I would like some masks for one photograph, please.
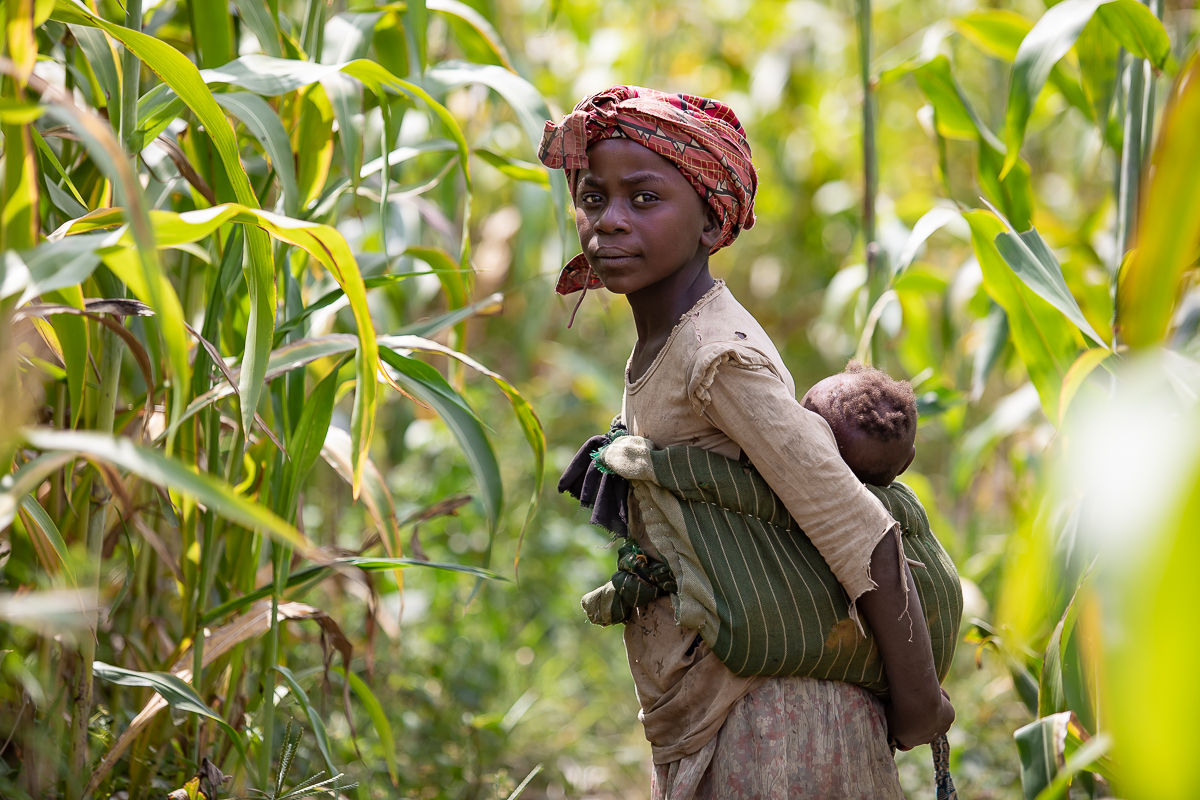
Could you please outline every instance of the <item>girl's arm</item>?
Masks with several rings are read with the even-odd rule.
[[[719,368],[708,391],[707,417],[740,446],[820,552],[871,629],[880,648],[893,699],[887,713],[892,734],[904,747],[927,743],[950,727],[954,712],[939,687],[925,618],[906,564],[901,560],[897,524],[841,459],[831,429],[822,417],[800,406],[785,384],[770,371],[727,365]]]
[[[859,610],[871,629],[881,653],[889,686],[890,700],[886,710],[889,732],[904,749],[931,742],[947,730],[954,721],[955,713],[948,697],[938,684],[927,625],[908,564],[901,560],[898,543],[893,535],[886,535],[876,547],[871,558],[872,574],[878,583],[877,588],[862,595],[859,600]]]

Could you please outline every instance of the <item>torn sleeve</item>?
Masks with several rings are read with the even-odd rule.
[[[694,356],[687,377],[687,394],[697,414],[704,415],[707,407],[712,401],[711,388],[721,368],[726,365],[745,371],[762,372],[774,378],[786,392],[782,379],[769,357],[753,347],[725,342],[715,342],[700,347]]]
[[[821,416],[802,407],[775,372],[751,364],[748,369],[734,359],[719,363],[702,385],[705,393],[704,413],[737,444],[787,507],[792,516],[824,558],[850,598],[852,616],[856,618],[856,599],[877,586],[870,576],[870,557],[881,539],[892,531],[899,541],[899,525],[842,460],[832,430]]]

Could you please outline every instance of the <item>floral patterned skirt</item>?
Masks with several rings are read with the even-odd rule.
[[[789,800],[793,798],[815,798],[821,800],[904,800],[890,746],[882,702],[857,685],[799,677],[774,678],[738,700],[715,738],[699,751],[674,762],[654,766],[651,800]]]

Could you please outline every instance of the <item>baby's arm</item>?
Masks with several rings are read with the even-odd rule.
[[[766,370],[750,370],[727,365],[720,368],[708,390],[707,416],[740,446],[821,553],[877,638],[894,701],[888,712],[892,735],[906,747],[929,742],[949,727],[954,713],[939,688],[926,622],[910,575],[907,579],[909,614],[903,614],[906,600],[901,581],[901,563],[892,519],[841,459],[832,433],[822,417],[800,406],[780,379]]]

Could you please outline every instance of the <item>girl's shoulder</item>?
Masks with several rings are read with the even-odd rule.
[[[715,378],[718,369],[724,365],[757,370],[764,369],[774,374],[794,393],[794,382],[773,341],[755,318],[723,284],[707,303],[699,304],[689,313],[678,338],[686,353],[679,353],[687,363],[686,381],[688,394],[694,404],[705,405],[707,390]]]

